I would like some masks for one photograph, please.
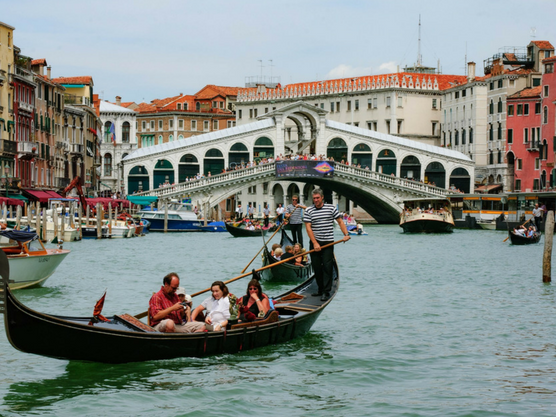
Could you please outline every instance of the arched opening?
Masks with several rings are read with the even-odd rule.
[[[284,206],[284,192],[283,188],[281,184],[275,184],[272,190],[272,193],[274,197],[274,201],[275,205],[274,210],[280,203]]]
[[[299,187],[294,183],[293,183],[289,185],[287,192],[287,199],[286,204],[287,204],[291,203],[293,194],[294,195],[298,195],[299,197],[300,192]]]
[[[464,193],[469,193],[471,188],[471,178],[467,170],[463,168],[457,168],[452,171],[450,178],[450,189],[458,189]]]
[[[266,158],[274,158],[274,146],[272,140],[266,137],[259,137],[255,142],[253,152],[253,159],[258,163],[261,159]]]
[[[540,177],[540,185],[541,189],[546,189],[547,187],[547,174],[545,170],[543,170]]]
[[[158,160],[155,166],[153,174],[153,187],[155,188],[160,186],[164,184],[170,184],[174,183],[174,170],[172,164],[168,160],[162,159]]]
[[[401,164],[400,171],[400,178],[406,178],[411,180],[420,181],[421,179],[420,175],[421,171],[421,165],[419,160],[417,157],[410,155],[411,156],[406,156],[403,160]]]
[[[189,178],[195,177],[200,171],[200,167],[197,159],[194,155],[190,154],[185,154],[187,155],[182,156],[179,162],[178,167],[178,180],[180,183],[185,182]]]
[[[106,153],[104,156],[104,176],[111,176],[112,174],[112,156],[110,153]]]
[[[372,170],[372,152],[370,147],[366,144],[361,143],[355,146],[352,151],[352,156],[351,161],[352,165],[359,166],[364,169],[369,168],[367,169]]]
[[[207,151],[203,163],[204,166],[203,171],[204,175],[207,176],[210,172],[212,176],[219,174],[223,171],[224,167],[224,158],[222,152],[216,148],[212,148]]]
[[[111,143],[112,141],[112,131],[111,133],[112,122],[108,121],[106,121],[104,125],[104,142],[107,143]]]
[[[388,149],[386,149],[381,151],[378,155],[376,162],[376,171],[383,174],[388,175],[392,175],[396,176],[396,167],[397,161],[394,152]]]
[[[347,162],[348,149],[346,143],[343,139],[339,138],[334,138],[328,143],[327,150],[327,157],[332,158],[337,162]]]
[[[515,156],[513,152],[508,152],[506,155],[507,162],[508,168],[508,173],[509,177],[508,180],[508,184],[513,185],[515,180]],[[518,188],[514,188],[515,191]]]
[[[235,168],[235,166],[248,163],[250,159],[248,148],[242,143],[237,142],[230,149],[228,156],[228,160],[229,160],[228,164],[230,168]]]
[[[128,193],[131,194],[138,192],[149,191],[149,174],[144,166],[134,166],[130,171],[128,178]]]
[[[445,188],[446,184],[445,185],[446,174],[445,170],[443,166],[440,162],[431,162],[427,167],[425,171],[425,183],[436,186],[441,188]]]

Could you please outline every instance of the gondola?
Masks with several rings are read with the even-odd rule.
[[[532,237],[527,237],[519,235],[514,234],[512,230],[508,231],[511,242],[511,244],[516,245],[523,245],[534,244],[539,242],[541,237],[541,232],[535,232]]]
[[[319,297],[310,296],[318,290],[314,276],[295,288],[277,297],[273,297],[275,307],[263,321],[236,324],[223,331],[188,334],[180,333],[159,333],[134,317],[126,314],[107,317],[108,322],[100,321],[93,317],[54,316],[34,311],[18,301],[8,287],[9,265],[6,256],[0,252],[0,271],[3,291],[0,295],[0,310],[3,314],[6,333],[12,346],[23,352],[67,360],[78,360],[111,363],[122,363],[188,357],[198,357],[227,353],[234,353],[289,341],[307,333],[325,308],[338,291],[340,282],[337,265],[334,265],[334,278],[330,301],[322,302]]]
[[[226,223],[226,227],[227,231],[235,237],[260,237],[266,235],[269,229],[261,229],[249,230],[243,227],[237,227],[230,223]]]
[[[312,275],[313,271],[311,264],[304,266],[298,266],[287,263],[282,263],[274,267],[263,270],[260,274],[262,280],[280,282],[298,282],[307,280]],[[280,244],[284,252],[287,245],[293,246],[293,241],[284,229],[281,229],[281,239]],[[263,254],[263,267],[278,262],[270,253],[267,247],[265,246]]]

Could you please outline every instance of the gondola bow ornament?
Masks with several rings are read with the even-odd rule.
[[[109,322],[110,321],[101,314],[103,308],[106,295],[106,290],[103,295],[97,302],[95,305],[93,314],[93,318],[89,323],[91,326],[101,321],[105,322]]]

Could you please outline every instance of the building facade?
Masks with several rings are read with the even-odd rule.
[[[12,82],[14,67],[14,56],[13,33],[15,28],[7,24],[0,22],[0,168],[0,179],[3,179],[4,184],[8,183],[8,178],[13,178],[14,174],[15,158],[17,154],[17,145],[15,141],[15,134],[13,112],[13,103],[14,91]]]

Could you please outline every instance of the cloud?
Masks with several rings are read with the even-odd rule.
[[[393,73],[397,72],[397,64],[393,61],[389,61],[391,62],[386,62],[379,65],[378,69],[378,73],[381,74],[389,73]]]
[[[353,67],[344,64],[340,64],[340,65],[336,67],[331,70],[325,75],[325,79],[349,78],[350,77],[369,75],[371,74],[371,67],[363,68],[365,67]]]

